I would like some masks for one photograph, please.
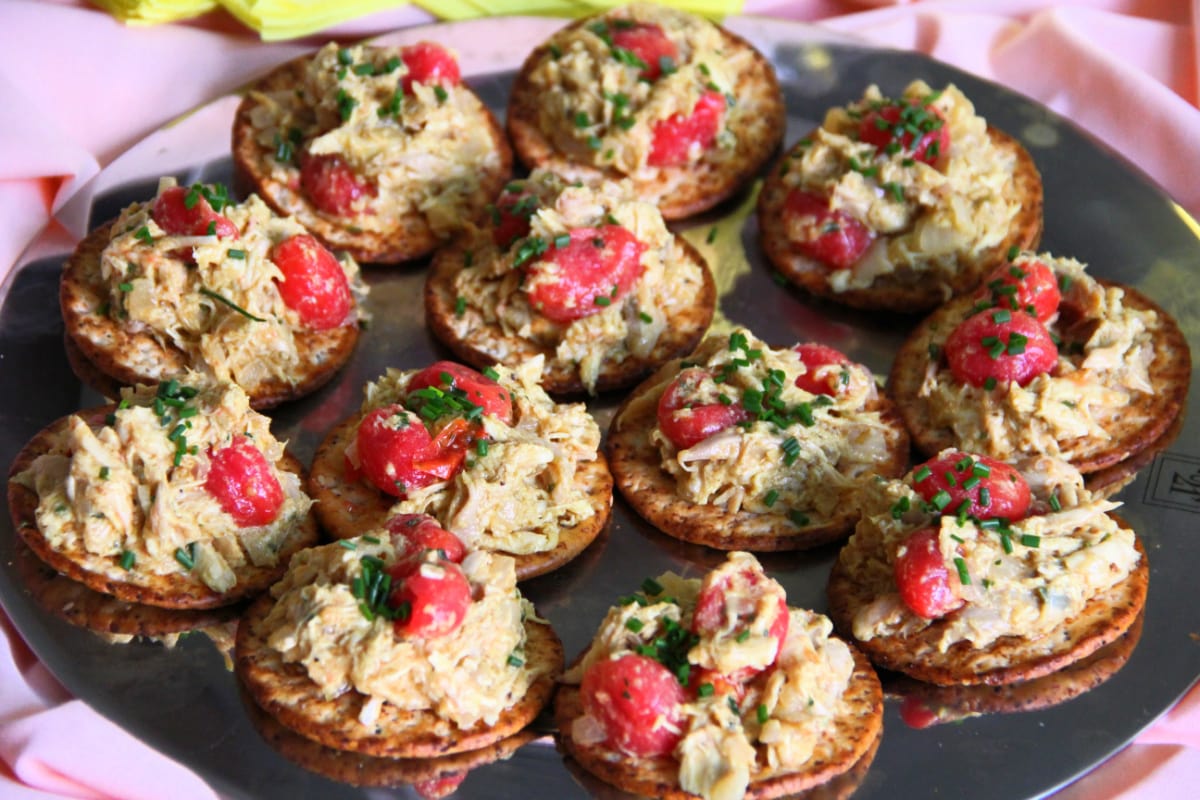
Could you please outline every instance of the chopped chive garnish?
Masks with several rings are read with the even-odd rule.
[[[1040,537],[1032,534],[1022,534],[1020,538],[1020,542],[1023,546],[1036,549],[1040,547]]]
[[[226,298],[222,295],[205,287],[200,287],[198,291],[203,295],[219,301],[245,317],[257,322],[267,322],[264,318],[259,317],[252,314],[232,301]]]
[[[187,548],[181,547],[176,549],[174,556],[177,562],[183,566],[187,570],[191,570],[195,565],[195,543],[187,545]]]
[[[715,690],[714,685],[710,683],[705,683],[698,686],[697,691],[698,697],[707,697],[712,696]]]
[[[961,557],[955,557],[954,561],[961,584],[965,585],[969,585],[971,581],[965,560]]]
[[[518,668],[524,665],[524,659],[519,656],[515,653],[513,653],[508,656],[507,661],[508,665],[513,667]]]
[[[467,305],[466,297],[458,296],[455,301],[454,313],[456,317],[462,317],[465,312]]]
[[[348,540],[342,539],[338,541],[338,545],[347,550],[354,551],[358,548],[355,542]]]
[[[763,502],[768,507],[772,507],[777,500],[779,495],[778,491],[772,489],[765,494]]]
[[[1058,496],[1057,492],[1050,496],[1049,500],[1049,504],[1052,510],[1056,512],[1061,511],[1061,503]]]
[[[642,620],[635,618],[631,618],[626,621],[625,626],[629,630],[636,633],[641,631],[644,627],[644,624]]]
[[[129,550],[123,550],[120,557],[120,566],[127,571],[131,569],[136,564],[136,556],[134,552]]]
[[[663,591],[663,587],[654,578],[646,578],[642,583],[640,588],[647,596],[655,596],[661,594]]]
[[[760,725],[765,724],[769,718],[769,712],[765,704],[760,704],[757,708],[757,720]]]

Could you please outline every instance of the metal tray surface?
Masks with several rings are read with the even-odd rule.
[[[1175,702],[1200,675],[1195,577],[1200,571],[1200,549],[1193,538],[1200,508],[1200,453],[1196,445],[1198,392],[1191,391],[1188,424],[1174,444],[1122,492],[1123,514],[1144,539],[1153,572],[1143,634],[1127,665],[1106,683],[1071,701],[1043,711],[981,716],[917,731],[903,724],[895,701],[887,702],[882,744],[855,797],[864,799],[920,796],[1022,798],[1046,795],[1110,756]],[[1042,249],[1083,259],[1094,274],[1136,285],[1176,316],[1196,350],[1200,323],[1200,228],[1175,204],[1129,164],[1039,104],[920,55],[823,42],[805,26],[744,21],[743,33],[774,60],[785,88],[789,120],[786,147],[815,125],[827,107],[854,99],[872,81],[893,93],[918,76],[935,86],[955,82],[989,121],[1019,138],[1031,151],[1046,181],[1046,226]],[[0,600],[28,643],[65,685],[103,715],[196,771],[224,798],[345,798],[417,796],[412,788],[362,789],[333,781],[290,762],[264,741],[250,723],[234,678],[207,639],[187,636],[174,650],[149,643],[112,645],[43,611],[22,587],[13,563],[15,538],[7,512],[0,519]],[[773,281],[759,249],[751,195],[747,194],[684,228],[713,264],[721,294],[717,331],[742,322],[766,340],[781,343],[813,339],[838,347],[883,375],[915,318],[850,311],[815,301]],[[0,463],[8,464],[22,445],[45,423],[101,399],[79,385],[66,363],[56,297],[62,256],[29,263],[7,281],[0,318]],[[569,659],[581,651],[614,598],[635,589],[644,577],[669,569],[694,576],[723,559],[721,553],[671,540],[640,520],[618,496],[612,526],[577,562],[522,586],[563,639]],[[420,298],[426,270],[422,264],[398,269],[367,269],[374,319],[350,365],[325,390],[275,412],[275,431],[306,461],[325,432],[358,406],[362,386],[389,367],[416,368],[446,355],[425,329]],[[230,120],[237,99],[227,98],[162,132],[167,143],[147,141],[134,168],[118,161],[111,171],[138,174],[98,197],[92,209],[93,225],[114,216],[125,203],[152,195],[158,173],[177,173],[181,180],[230,180],[231,165],[218,140],[196,150],[214,155],[193,161],[172,142],[197,140],[187,127]],[[546,735],[504,761],[474,769],[455,795],[464,798],[577,797],[618,795],[597,782],[573,776]],[[785,585],[793,605],[825,610],[824,586],[838,548],[829,546],[809,553],[763,555],[764,566]],[[512,71],[469,79],[492,107],[503,112]],[[589,406],[605,430],[621,397],[620,393],[591,400]]]

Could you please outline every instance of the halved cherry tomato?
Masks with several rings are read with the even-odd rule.
[[[801,343],[794,348],[808,371],[797,377],[794,385],[815,395],[822,394],[833,396],[843,389],[840,370],[824,370],[819,377],[815,371],[821,367],[845,365],[851,363],[845,355],[833,348],[818,343]]]
[[[408,70],[401,81],[401,87],[404,92],[409,92],[413,83],[433,84],[443,86],[457,86],[461,81],[461,74],[456,58],[447,50],[434,42],[422,41],[401,49],[401,58]]]
[[[927,619],[937,619],[962,606],[965,601],[951,584],[949,571],[940,550],[938,529],[926,528],[912,533],[902,546],[894,563],[894,576],[901,598],[907,607],[916,614]]]
[[[700,383],[712,374],[701,368],[693,367],[681,371],[664,392],[657,405],[657,422],[662,433],[680,450],[687,449],[715,434],[749,418],[749,414],[741,405],[713,403],[698,404],[693,401]]]
[[[707,90],[701,96],[688,116],[678,113],[656,123],[653,129],[651,149],[646,162],[651,166],[678,166],[688,163],[694,146],[698,146],[701,151],[709,149],[714,143],[719,132],[726,105],[725,97],[719,91]]]
[[[913,475],[913,486],[926,502],[934,503],[947,515],[959,514],[964,502],[969,503],[965,513],[978,519],[1003,518],[1013,522],[1028,516],[1032,498],[1030,487],[1021,474],[1013,466],[988,456],[967,454],[960,451],[947,451],[915,468]]]
[[[679,56],[678,48],[659,26],[654,24],[621,22],[614,25],[610,33],[613,46],[630,52],[645,64],[638,77],[651,82],[656,80],[665,72],[673,72],[676,68]]]
[[[463,418],[455,418],[446,423],[434,438],[429,451],[414,458],[413,466],[420,471],[435,475],[442,480],[448,480],[461,470],[468,449],[480,435],[480,426]]]
[[[666,666],[648,657],[630,653],[614,659],[603,659],[593,664],[584,674],[580,689],[583,708],[586,713],[598,720],[607,734],[607,744],[628,755],[648,757],[670,754],[680,739],[681,705],[685,699],[684,689]]]
[[[336,216],[353,216],[358,212],[355,206],[363,198],[377,196],[377,188],[364,178],[356,174],[342,157],[336,154],[306,155],[300,159],[300,185],[303,193],[319,211]]]
[[[385,526],[390,533],[403,537],[405,550],[400,559],[406,560],[412,557],[420,558],[427,551],[440,551],[444,560],[460,564],[465,555],[465,547],[458,537],[441,526],[436,519],[426,514],[394,514],[385,521]]]
[[[977,313],[960,323],[947,339],[944,349],[951,372],[958,381],[977,386],[1014,381],[1023,387],[1040,374],[1049,373],[1057,363],[1058,351],[1046,328],[1034,317],[1022,311],[992,308]]]
[[[387,605],[400,612],[393,624],[397,635],[433,638],[444,636],[456,630],[461,626],[471,602],[471,586],[459,566],[448,561],[422,562],[414,571],[402,563],[388,569],[395,583]]]
[[[443,392],[459,392],[467,400],[482,407],[483,413],[494,417],[510,425],[513,418],[513,406],[510,392],[494,380],[468,367],[449,361],[439,361],[426,368],[412,378],[407,387],[411,402],[413,393],[423,389],[433,388]]]
[[[211,454],[211,462],[204,489],[215,499],[225,512],[232,516],[239,527],[247,527],[267,525],[275,520],[283,503],[282,488],[269,463],[260,450],[253,445],[248,437],[238,436],[227,446]]]
[[[977,294],[980,300],[989,300],[997,307],[1014,311],[1021,310],[1034,316],[1044,325],[1057,311],[1062,298],[1056,275],[1047,265],[1037,260],[999,266],[988,278]]]
[[[417,416],[396,403],[372,411],[365,416],[359,426],[355,442],[358,462],[362,475],[375,487],[388,494],[403,497],[409,488],[420,488],[449,477],[454,473],[445,474],[447,464],[435,471],[423,468],[417,464],[437,464],[436,459],[440,454],[436,451],[433,438]]]
[[[529,234],[531,217],[537,210],[539,206],[537,195],[522,189],[520,182],[507,186],[495,203],[494,226],[492,233],[494,243],[501,248],[506,248],[516,240]]]
[[[859,137],[861,141],[875,145],[879,152],[903,152],[915,159],[931,165],[935,164],[942,155],[948,153],[950,145],[950,133],[939,111],[935,107],[891,102],[864,114],[859,123]]]
[[[339,263],[330,251],[309,234],[298,234],[275,246],[270,258],[283,274],[283,280],[278,283],[279,292],[285,304],[297,312],[303,325],[315,330],[327,330],[341,326],[349,320],[353,306],[353,299],[347,278]]]
[[[811,193],[793,189],[786,197],[784,211],[790,241],[793,247],[806,256],[832,269],[846,269],[858,262],[874,240],[874,234],[866,225],[843,211],[830,208],[826,199]]]
[[[776,582],[761,572],[744,569],[738,571],[715,570],[706,574],[702,582],[692,621],[692,631],[703,637],[722,635],[734,638],[747,632],[761,633],[763,620],[759,616],[767,612],[759,606],[769,599],[773,589],[778,596],[778,611],[766,634],[777,641],[771,664],[777,659],[789,629],[789,613],[785,594]],[[741,683],[760,670],[747,667],[728,676],[729,680]]]
[[[231,220],[214,210],[206,198],[194,187],[173,186],[163,191],[155,201],[151,216],[162,229],[171,235],[190,236],[216,235],[220,238],[238,238],[238,230]]]
[[[642,273],[641,256],[647,247],[620,225],[607,224],[598,228],[577,228],[570,231],[569,240],[564,246],[552,245],[541,259],[533,262],[526,268],[529,301],[540,314],[555,322],[568,322],[594,314],[622,300]]]

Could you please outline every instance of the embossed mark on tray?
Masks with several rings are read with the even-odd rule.
[[[1200,458],[1168,453],[1164,453],[1154,460],[1142,501],[1148,505],[1166,507],[1200,514]]]

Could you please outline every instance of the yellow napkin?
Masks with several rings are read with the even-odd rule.
[[[189,18],[213,9],[219,4],[267,41],[300,37],[367,14],[404,4],[395,0],[91,0],[123,22],[133,24],[153,24]],[[463,20],[489,16],[514,15],[581,17],[626,4],[626,0],[413,0],[415,5],[442,19]],[[743,0],[672,0],[663,4],[713,18],[718,18],[741,11]]]

